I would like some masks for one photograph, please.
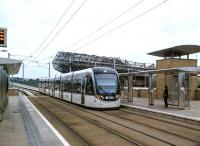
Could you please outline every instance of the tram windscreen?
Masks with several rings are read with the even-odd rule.
[[[118,80],[116,75],[112,74],[96,74],[95,77],[96,79],[96,83],[97,93],[102,94],[118,94],[119,89],[118,88]]]

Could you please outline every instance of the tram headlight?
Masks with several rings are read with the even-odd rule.
[[[115,99],[118,99],[119,97],[119,95],[117,95],[116,94]]]
[[[100,98],[103,99],[105,98],[101,95]]]
[[[108,100],[108,97],[106,95],[105,99]]]

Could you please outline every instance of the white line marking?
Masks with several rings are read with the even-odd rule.
[[[23,95],[25,98],[31,105],[36,111],[44,121],[50,128],[62,143],[66,146],[71,146],[65,139],[54,127],[48,120],[44,117],[34,105],[29,101],[25,95]]]

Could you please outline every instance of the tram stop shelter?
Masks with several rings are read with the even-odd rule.
[[[138,72],[120,73],[120,78],[125,76],[128,80],[128,99],[127,97],[128,102],[133,102],[133,82],[134,76],[143,75],[147,76],[148,80],[148,97],[149,105],[154,105],[154,98],[162,99],[162,97],[165,86],[168,86],[169,97],[168,102],[173,106],[178,106],[178,109],[184,109],[185,107],[189,107],[189,101],[192,99],[196,99],[196,92],[197,88],[198,90],[197,84],[197,79],[200,72],[200,68],[197,67],[197,59],[189,59],[189,55],[191,54],[200,52],[200,46],[192,45],[183,45],[181,46],[177,46],[149,53],[147,54],[154,55],[160,57],[164,57],[164,59],[156,60],[156,70]],[[186,58],[183,57],[186,56]]]
[[[0,58],[0,66],[4,67],[3,68],[3,70],[5,70],[8,75],[13,75],[18,73],[19,72],[22,61],[14,59],[6,58]]]
[[[7,95],[8,87],[9,75],[17,74],[18,73],[22,62],[18,60],[6,58],[0,58],[0,120],[1,122],[3,115],[3,111],[4,113],[8,102],[8,93]]]

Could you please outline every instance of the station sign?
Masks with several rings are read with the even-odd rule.
[[[0,47],[7,47],[7,29],[5,28],[1,28],[0,26]]]

